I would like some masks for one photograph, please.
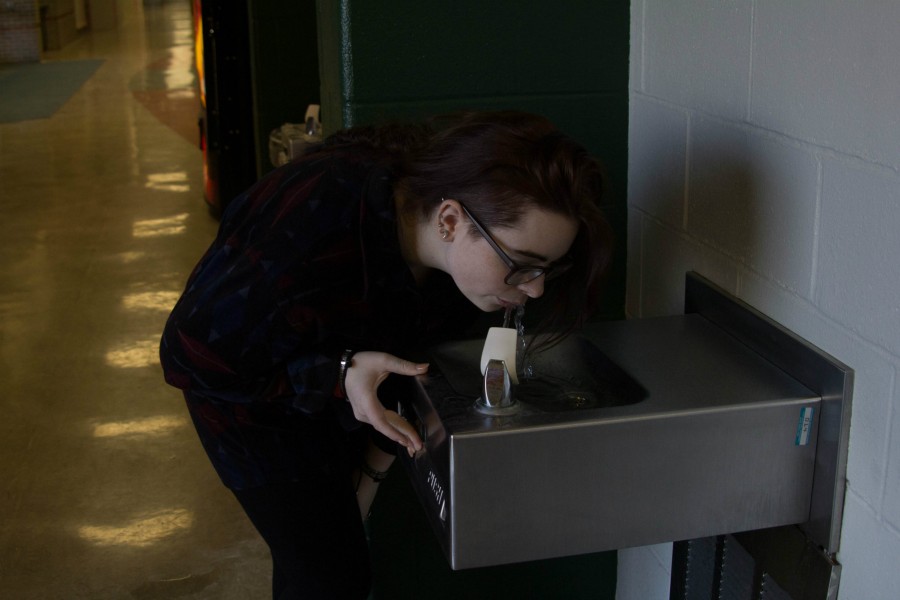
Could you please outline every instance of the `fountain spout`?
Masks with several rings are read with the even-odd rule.
[[[512,384],[509,373],[504,360],[490,359],[484,373],[482,398],[479,403],[480,408],[490,410],[511,408],[515,403],[512,393]]]

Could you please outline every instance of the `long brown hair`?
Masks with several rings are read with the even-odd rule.
[[[335,142],[354,140],[381,150],[398,178],[397,185],[406,200],[405,209],[417,213],[419,218],[428,219],[444,197],[459,200],[488,227],[511,226],[530,208],[536,207],[572,218],[578,223],[578,231],[570,252],[574,267],[545,286],[543,318],[536,329],[546,335],[538,345],[545,347],[553,345],[582,325],[598,306],[602,276],[610,262],[613,243],[612,232],[600,208],[605,189],[601,165],[580,144],[561,132],[545,117],[517,111],[470,112],[438,117],[423,125],[358,128],[331,140]]]

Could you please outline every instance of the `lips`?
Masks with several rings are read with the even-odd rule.
[[[518,301],[512,301],[506,300],[502,298],[498,298],[498,303],[501,307],[506,308],[514,308],[519,306],[524,302]]]

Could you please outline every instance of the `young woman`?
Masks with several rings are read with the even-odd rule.
[[[231,489],[273,552],[273,598],[366,598],[371,580],[362,519],[397,446],[412,454],[423,445],[413,427],[389,407],[397,398],[379,397],[379,387],[389,375],[410,376],[425,373],[429,365],[407,361],[419,348],[458,336],[480,311],[497,311],[543,297],[548,344],[575,330],[592,311],[611,247],[610,231],[598,207],[603,183],[599,167],[582,148],[542,117],[518,112],[467,113],[427,125],[353,129],[336,134],[298,160],[271,173],[228,206],[217,237],[192,274],[163,332],[160,352],[167,382],[183,390],[201,441],[224,484]]]

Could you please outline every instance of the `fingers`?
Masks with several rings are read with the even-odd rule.
[[[398,414],[392,411],[387,411],[391,416],[389,421],[400,434],[404,437],[405,441],[398,442],[406,448],[410,456],[414,455],[418,451],[422,449],[423,443],[415,429],[407,420]]]
[[[411,455],[422,448],[422,442],[414,427],[394,411],[386,410],[377,398],[377,390],[381,383],[392,373],[405,376],[414,376],[427,372],[429,364],[425,363],[416,363],[385,353],[364,351],[354,355],[354,364],[347,371],[344,385],[356,419],[370,424],[379,432],[395,442],[405,447]]]
[[[412,376],[427,372],[429,365],[428,363],[414,363],[391,355],[389,363],[386,367],[388,371],[396,374]]]
[[[371,422],[372,426],[378,431],[393,441],[404,447],[411,456],[417,451],[422,449],[422,442],[415,429],[412,425],[397,413],[389,410],[384,410],[382,417]]]
[[[401,375],[413,376],[427,372],[429,365],[428,363],[417,363],[403,359],[391,354],[378,352],[366,351],[361,351],[354,355],[354,364],[348,371],[348,375],[354,369],[361,370],[365,369],[379,372],[382,380],[389,374],[393,373]]]

